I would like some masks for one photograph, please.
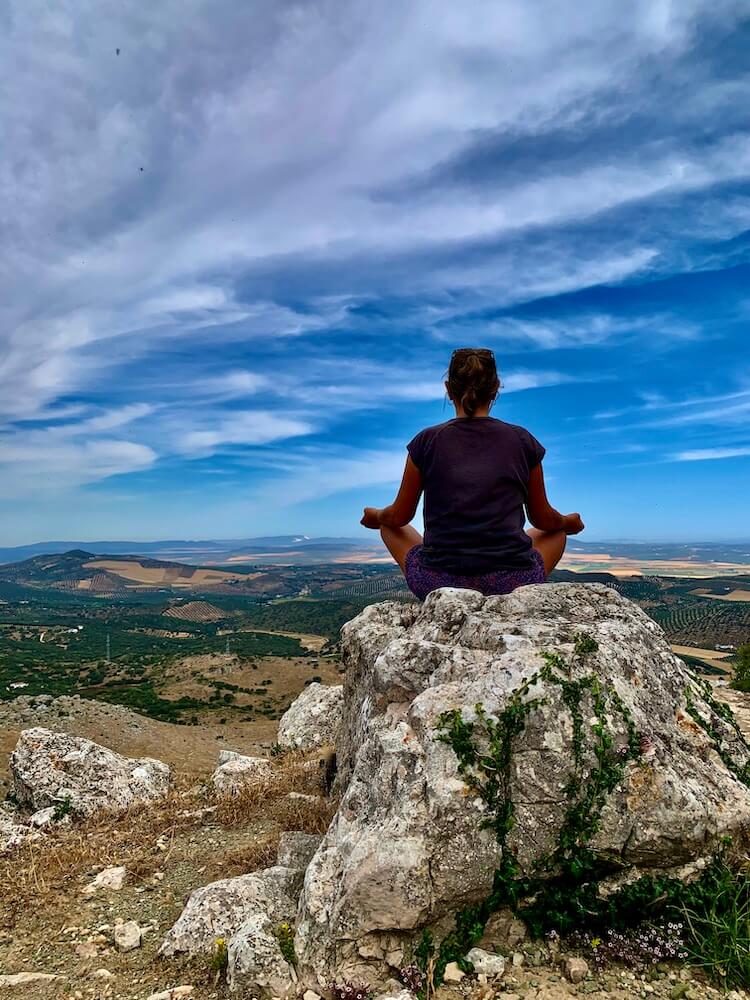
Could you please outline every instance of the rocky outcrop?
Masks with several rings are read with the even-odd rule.
[[[36,810],[59,805],[61,812],[86,817],[102,810],[124,810],[139,803],[154,801],[165,796],[171,787],[171,771],[167,764],[149,758],[129,759],[89,740],[41,728],[22,731],[9,762],[16,797],[20,805]]]
[[[288,749],[309,749],[326,745],[336,745],[342,718],[343,698],[343,689],[342,685],[328,686],[315,682],[304,689],[280,720],[278,736],[278,741],[281,746]]]
[[[383,604],[369,607],[344,627],[342,649],[346,672],[343,723],[337,746],[343,801],[307,871],[297,921],[296,955],[309,981],[325,986],[343,977],[381,981],[407,958],[425,927],[441,938],[459,909],[488,897],[501,861],[512,857],[519,873],[542,879],[554,875],[561,830],[570,828],[571,809],[592,787],[602,790],[590,830],[577,836],[595,860],[620,880],[646,873],[686,874],[711,855],[723,834],[738,834],[750,818],[750,791],[747,786],[750,752],[730,718],[670,650],[661,629],[633,604],[601,585],[556,584],[523,588],[507,596],[485,598],[475,592],[446,589],[431,594],[423,605]],[[502,803],[512,804],[513,821],[500,839],[491,827],[500,804],[486,795],[488,774],[503,769]],[[500,762],[502,744],[508,747],[507,769]]]

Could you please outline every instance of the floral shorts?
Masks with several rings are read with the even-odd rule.
[[[442,587],[451,587],[478,591],[487,596],[507,594],[519,587],[530,584],[540,584],[546,581],[543,558],[537,550],[531,549],[533,564],[530,568],[498,571],[472,576],[457,575],[425,566],[421,558],[422,546],[417,544],[408,551],[405,561],[405,576],[408,587],[417,598],[423,601],[430,592]]]

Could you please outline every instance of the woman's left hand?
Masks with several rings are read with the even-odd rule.
[[[377,529],[381,527],[380,515],[381,513],[380,509],[370,507],[366,507],[360,523],[364,526],[371,529]]]

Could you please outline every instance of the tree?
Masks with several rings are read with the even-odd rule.
[[[750,692],[750,641],[740,646],[737,653],[737,660],[735,664],[733,674],[732,687],[739,691]]]

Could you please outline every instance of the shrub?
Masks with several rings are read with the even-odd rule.
[[[750,641],[738,647],[737,661],[734,667],[733,674],[732,687],[739,691],[750,692]]]

